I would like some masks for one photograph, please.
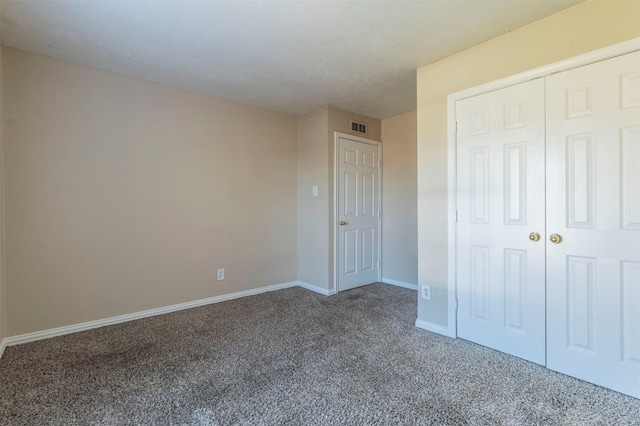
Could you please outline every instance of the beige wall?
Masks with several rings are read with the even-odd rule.
[[[640,36],[640,1],[606,1],[590,0],[430,65],[417,70],[418,138],[418,278],[419,284],[430,284],[432,288],[432,301],[419,300],[418,319],[440,325],[447,325],[447,131],[447,94],[558,61],[636,37]]]
[[[329,131],[328,138],[328,164],[329,186],[333,190],[334,186],[335,160],[335,132],[339,132],[363,137],[377,141],[381,141],[381,121],[376,119],[329,106],[328,111],[328,127]],[[329,289],[336,289],[334,273],[334,245],[335,235],[334,208],[334,198],[330,196],[329,200],[327,214],[327,221],[329,229],[328,241],[329,257],[329,268],[330,272],[329,283]],[[367,125],[367,135],[362,135],[351,131],[351,119]]]
[[[4,244],[4,218],[3,220],[4,212],[4,198],[3,194],[4,184],[4,163],[2,159],[3,147],[3,99],[2,56],[2,51],[0,48],[0,343],[6,336],[6,290],[5,267]]]
[[[333,147],[334,137],[333,132],[340,132],[350,134],[378,141],[381,141],[381,121],[376,119],[333,107],[328,107],[329,118],[330,142],[331,142],[330,146]],[[353,120],[367,124],[367,134],[365,135],[351,131],[351,120]],[[333,155],[330,160],[333,161]]]
[[[5,93],[6,157],[7,298],[12,301],[6,312],[7,337],[300,279],[323,289],[333,289],[333,202],[333,131],[350,132],[350,119],[367,122],[371,139],[381,139],[381,121],[326,106],[299,118],[213,98],[9,48],[2,48]],[[215,281],[215,269],[225,267],[225,281]],[[312,185],[319,186],[319,197],[312,197]]]
[[[417,126],[416,111],[386,119],[382,121],[383,172],[383,197],[382,201],[383,221],[382,247],[383,263],[383,278],[400,281],[411,284],[417,284]]]
[[[382,124],[379,120],[331,107],[326,106],[299,117],[298,134],[298,242],[299,253],[298,264],[298,279],[331,292],[335,289],[333,263],[334,227],[333,218],[334,201],[333,197],[334,185],[334,131],[351,134],[350,123],[351,119],[368,124],[368,138],[380,141]],[[318,197],[312,197],[312,188],[315,184],[319,187]]]
[[[3,47],[4,117],[7,273],[7,331],[10,336],[296,280],[297,274],[297,231],[296,227],[297,117],[239,104]],[[216,281],[216,268],[225,268],[225,281]]]
[[[328,126],[328,107],[323,107],[298,118],[298,194],[298,280],[325,289],[329,289],[329,242],[328,238],[327,205],[334,189],[329,186],[328,170],[326,164],[329,148],[327,141],[329,131]],[[312,186],[318,186],[318,197],[313,197]]]

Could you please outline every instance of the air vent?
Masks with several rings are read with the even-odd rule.
[[[367,125],[364,123],[359,122],[352,120],[351,121],[351,128],[352,132],[356,132],[357,133],[366,135],[367,133]]]

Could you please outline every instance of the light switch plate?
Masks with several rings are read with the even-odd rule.
[[[421,286],[422,295],[422,299],[429,300],[431,300],[431,287],[428,285],[425,285]]]

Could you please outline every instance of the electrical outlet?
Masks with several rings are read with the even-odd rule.
[[[422,295],[422,299],[429,300],[431,300],[431,289],[430,285],[423,285],[422,287],[421,285]]]
[[[217,280],[219,281],[224,280],[224,269],[218,269],[217,272]]]

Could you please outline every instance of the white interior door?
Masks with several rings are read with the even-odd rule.
[[[562,240],[558,244],[547,241],[548,368],[595,383],[640,398],[640,53],[636,52],[547,77],[547,227],[549,234],[558,234]]]
[[[379,173],[380,169],[379,146],[376,142],[368,143],[338,136],[337,145],[337,216],[338,224],[337,263],[338,267],[337,280],[338,292],[356,287],[377,282],[379,278],[379,210],[380,202]]]
[[[545,256],[544,237],[545,233],[544,152],[544,81],[540,79],[459,101],[456,106],[456,118],[458,122],[457,145],[457,205],[458,213],[457,236],[457,332],[459,337],[541,364],[545,364]]]

